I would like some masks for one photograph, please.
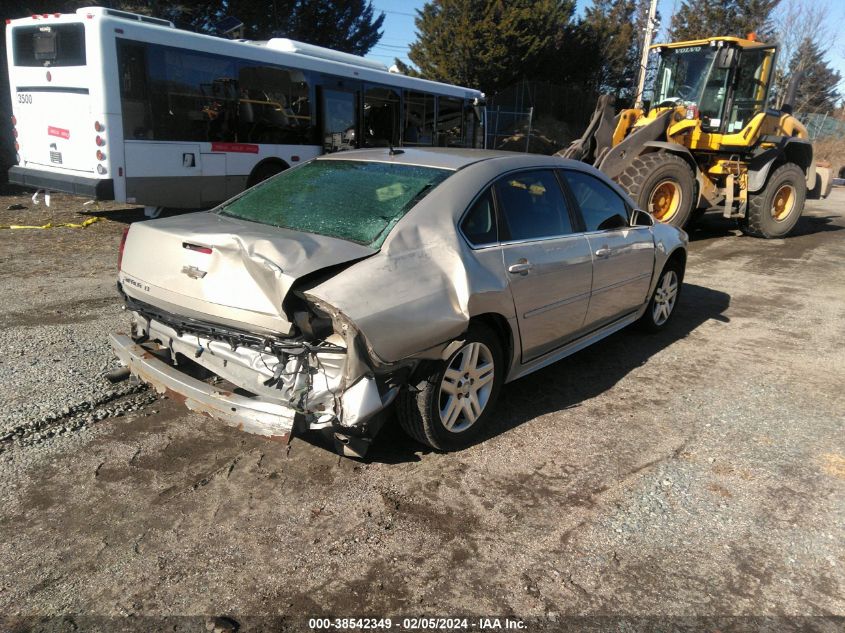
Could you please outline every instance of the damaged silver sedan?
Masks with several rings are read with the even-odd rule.
[[[446,451],[473,443],[491,418],[501,385],[556,361],[636,321],[653,331],[666,327],[679,297],[686,259],[686,234],[636,209],[623,191],[591,166],[554,157],[449,149],[375,149],[326,155],[271,178],[211,211],[133,224],[121,243],[119,286],[131,315],[131,335],[112,334],[111,341],[118,358],[138,377],[199,411],[249,432],[280,439],[311,431],[326,432],[341,453],[362,456],[387,416],[381,414],[393,404],[402,427],[416,440]]]

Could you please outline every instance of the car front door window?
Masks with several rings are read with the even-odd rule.
[[[651,227],[645,226],[630,227],[628,217],[628,206],[623,198],[597,176],[574,170],[563,170],[563,176],[576,202],[586,229],[593,260],[593,275],[590,301],[585,323],[587,329],[596,329],[636,311],[647,298],[654,266],[654,242]]]
[[[575,171],[566,171],[565,178],[577,202],[583,218],[586,230],[591,231],[623,228],[628,226],[628,215],[627,206],[622,198],[608,186],[592,175]]]

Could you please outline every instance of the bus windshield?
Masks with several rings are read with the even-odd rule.
[[[274,226],[347,240],[376,248],[380,247],[392,227],[425,195],[453,172],[445,169],[373,162],[338,160],[315,160],[300,167],[281,173],[221,207],[219,213],[223,215]]]
[[[84,25],[80,23],[60,24],[17,27],[13,29],[13,43],[14,65],[22,67],[43,66],[85,66],[86,60]]]

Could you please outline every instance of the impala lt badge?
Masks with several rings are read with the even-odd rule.
[[[200,270],[197,266],[182,266],[181,272],[193,279],[202,279],[207,275],[207,271]]]

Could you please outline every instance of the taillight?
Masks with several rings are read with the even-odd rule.
[[[104,140],[100,135],[96,136],[95,141],[96,145],[101,147],[105,145],[106,143],[105,138]]]
[[[17,123],[17,120],[15,116],[13,114],[11,117],[11,122],[14,127]]]
[[[131,227],[126,227],[123,231],[119,247],[117,267],[119,272],[122,266],[122,262],[125,246],[127,239],[128,234]]]
[[[103,132],[105,129],[104,125],[102,124],[98,121],[96,121],[95,124],[95,131],[99,132]]]
[[[96,155],[97,160],[100,161],[104,161],[106,157],[106,155],[101,150],[97,150]]]

